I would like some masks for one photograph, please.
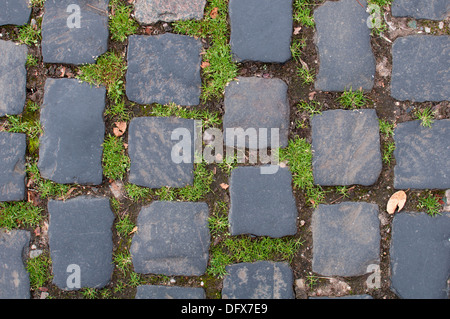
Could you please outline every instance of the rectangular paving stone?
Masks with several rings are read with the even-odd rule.
[[[291,57],[290,45],[293,25],[292,0],[229,0],[229,13],[231,33],[230,42],[233,59],[238,62],[247,61],[257,61],[271,63],[283,63],[289,60]]]
[[[422,126],[420,121],[411,121],[398,124],[394,131],[394,139],[396,147],[394,151],[394,156],[396,160],[396,164],[394,168],[394,188],[399,189],[445,189],[450,188],[450,120],[445,119],[435,121],[431,128]]]
[[[240,263],[226,266],[227,275],[223,279],[222,299],[294,299],[293,284],[293,273],[288,263],[282,262],[260,261],[252,263]]]
[[[378,206],[375,204],[351,202],[343,202],[345,203],[330,205],[319,205],[312,216],[313,254],[312,267],[312,271],[325,276],[359,276],[367,273],[367,266],[374,264],[379,264],[380,240],[380,235],[378,213]]]
[[[29,22],[31,12],[31,7],[29,4],[29,0],[0,0],[0,25],[23,25]]]
[[[366,91],[370,91],[374,85],[375,69],[375,60],[371,45],[371,31],[368,27],[366,21],[369,16],[365,9],[368,3],[364,0],[358,1],[365,7],[363,8],[356,0],[342,0],[338,1],[327,1],[314,11],[314,18],[316,25],[316,44],[318,48],[320,65],[315,84],[315,89],[323,91],[343,91],[350,88],[357,89],[361,88]]]
[[[111,210],[109,198],[82,196],[64,201],[49,200],[48,204],[49,218],[49,243],[52,265],[53,283],[61,289],[68,290],[74,290],[85,287],[100,288],[108,284],[111,278],[114,267],[112,260],[112,227],[115,216]],[[77,287],[76,275],[79,275],[79,287]]]
[[[133,35],[128,38],[128,67],[126,75],[126,94],[130,100],[140,104],[150,104],[154,103],[165,104],[173,103],[188,106],[200,104],[201,84],[200,69],[202,44],[200,40],[187,36],[167,33],[162,35],[152,36]]]
[[[382,164],[380,146],[379,123],[375,110],[369,109],[361,110],[334,110],[326,111],[319,115],[314,116],[311,121],[312,132],[313,170],[314,182],[320,186],[348,185],[358,184],[368,186],[376,183],[382,168]]]
[[[131,161],[129,177],[129,182],[137,185],[151,188],[172,187],[183,187],[193,184],[194,174],[194,120],[171,117],[141,117],[132,119],[129,126],[128,146],[128,153]],[[186,162],[181,161],[182,159],[173,158],[172,151],[176,155],[186,156]],[[177,152],[179,143],[186,143],[184,148]],[[190,135],[185,137],[174,134],[178,131]],[[176,138],[172,141],[172,134]]]
[[[261,167],[251,166],[235,168],[232,172],[230,182],[230,195],[231,207],[229,216],[230,224],[230,235],[250,234],[258,236],[283,237],[283,236],[294,235],[297,231],[296,222],[298,214],[296,205],[292,190],[292,176],[288,168],[281,168],[274,174],[261,174]]]
[[[54,79],[48,78],[45,83],[44,96],[40,119],[44,132],[40,139],[39,158],[38,166],[43,178],[62,184],[68,184],[72,183],[97,185],[102,183],[102,148],[105,127],[103,113],[105,107],[106,89],[102,87],[92,87],[86,83],[81,83],[75,79]]]
[[[449,299],[449,292],[448,279],[450,275],[450,214],[448,213],[432,217],[425,213],[402,212],[395,215],[392,228],[392,237],[390,251],[391,281],[391,288],[400,298],[411,299]]]
[[[23,230],[17,230],[7,231],[3,229],[0,229],[0,299],[30,299],[30,286],[29,275],[25,267],[25,263],[23,259],[24,251],[28,249],[30,238],[30,232]]]
[[[73,64],[77,65],[87,63],[95,63],[97,57],[106,52],[108,47],[109,0],[94,0],[90,1],[82,0],[46,0],[44,7],[44,14],[42,24],[42,49],[43,61],[46,63],[60,63]]]
[[[26,69],[27,54],[28,50],[26,45],[18,45],[12,41],[6,41],[0,40],[0,52],[3,56],[0,60],[0,117],[7,115],[16,115],[22,113],[25,105],[26,95],[26,78],[27,74]]]
[[[206,299],[204,288],[183,287],[167,286],[147,285],[137,286],[137,291],[135,299]]]
[[[435,101],[450,101],[450,36],[413,35],[399,38],[395,40],[392,49],[392,55],[393,61],[391,87],[391,96],[398,100],[409,100],[414,102]]]
[[[26,135],[17,133],[0,132],[0,202],[5,201],[22,201],[25,197],[25,180],[26,176],[25,169],[26,139]]]
[[[444,20],[450,11],[450,2],[447,0],[425,0],[427,1],[419,0],[393,0],[391,7],[392,15],[395,17],[411,17],[416,19],[439,20]]]
[[[178,20],[198,20],[203,18],[204,10],[206,4],[206,0],[136,0],[134,5],[135,7],[135,16],[137,21],[141,24],[152,24],[161,21],[171,22]]]
[[[225,143],[228,146],[238,147],[238,139],[245,139],[245,148],[259,149],[270,147],[285,147],[288,143],[288,138],[290,107],[287,94],[288,88],[287,84],[283,81],[279,79],[264,79],[255,77],[251,78],[240,77],[236,80],[229,83],[225,90],[225,112],[223,123]],[[242,134],[235,130],[235,136],[237,136],[232,143],[228,143],[227,138],[227,129],[243,129]],[[276,141],[277,145],[272,145],[272,129],[278,130],[279,137]],[[255,137],[251,141],[244,134],[254,129],[256,133],[249,138]],[[263,134],[259,129],[267,129],[267,135]]]
[[[208,262],[210,238],[208,226],[209,209],[207,203],[181,202],[168,202],[156,201],[148,206],[142,208],[138,216],[137,225],[138,229],[133,237],[130,250],[135,272],[146,274],[155,274],[193,276],[198,276],[204,274]]]

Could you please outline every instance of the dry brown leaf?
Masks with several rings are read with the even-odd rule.
[[[293,35],[294,33],[294,35],[298,35],[300,33],[301,27],[297,27],[295,28],[294,29]]]
[[[387,208],[386,209],[389,214],[394,214],[398,206],[398,211],[400,211],[404,206],[406,202],[407,197],[405,192],[403,191],[398,191],[391,196],[387,204]]]
[[[129,235],[136,232],[138,229],[138,228],[136,225],[132,230],[128,235]]]
[[[201,65],[201,67],[202,69],[210,66],[210,63],[207,61],[203,61]]]
[[[218,7],[214,7],[216,8],[213,8],[210,14],[210,16],[213,20],[214,19],[218,16]]]
[[[125,132],[127,128],[127,123],[125,122],[115,122],[116,127],[113,128],[113,131],[114,135],[118,137],[122,136]]]
[[[225,183],[222,183],[220,184],[221,188],[225,190],[229,188],[229,185]]]

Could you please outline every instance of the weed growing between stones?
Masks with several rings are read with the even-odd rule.
[[[316,207],[324,200],[325,192],[321,187],[314,184],[314,180],[312,168],[312,155],[311,146],[305,139],[299,138],[298,136],[290,141],[287,147],[279,150],[279,156],[280,162],[286,162],[292,174],[294,188],[299,189],[304,191],[308,204],[312,205],[312,207]]]
[[[199,21],[194,20],[178,21],[174,23],[174,31],[178,33],[206,39],[210,41],[210,45],[203,56],[203,73],[204,81],[202,89],[202,100],[206,101],[212,98],[221,98],[223,94],[226,85],[237,76],[237,65],[232,61],[230,44],[228,42],[230,32],[227,20],[228,8],[228,0],[210,0],[207,4],[205,18]]]
[[[133,6],[123,4],[120,0],[112,0],[109,5],[111,13],[110,15],[109,28],[112,41],[124,42],[128,36],[136,33],[139,26],[137,22],[132,18],[131,14],[133,10]]]
[[[421,125],[424,127],[431,127],[434,122],[434,113],[431,109],[431,107],[427,107],[423,109],[422,110],[418,109],[415,114],[416,118],[421,121]]]
[[[51,264],[51,260],[49,254],[44,253],[36,257],[29,259],[27,262],[26,268],[29,274],[30,282],[30,289],[36,290],[44,286],[47,281],[51,280],[53,276],[52,276],[50,272]]]
[[[34,22],[20,27],[19,30],[17,41],[21,44],[25,44],[29,46],[37,46],[39,43],[41,39],[41,28],[42,18],[38,18],[37,20],[31,20]]]
[[[387,165],[390,165],[392,160],[394,159],[393,153],[395,149],[395,142],[393,141],[394,131],[394,124],[388,121],[381,119],[379,119],[380,134],[382,147],[382,158],[383,162]]]
[[[37,227],[42,219],[41,211],[42,213],[42,208],[35,206],[30,202],[0,202],[0,228],[5,228],[8,230],[10,230],[22,227]]]
[[[119,179],[123,179],[130,165],[130,161],[128,157],[125,153],[125,148],[123,143],[122,138],[112,135],[108,135],[103,145],[103,158],[102,162],[103,166],[103,172],[104,176],[110,179],[114,180]]]
[[[345,90],[339,98],[337,98],[337,102],[339,102],[341,106],[347,109],[355,109],[364,107],[369,101],[364,95],[364,92],[360,89],[353,91],[352,88],[347,89],[349,90]]]
[[[428,214],[433,217],[437,215],[441,215],[441,214],[440,210],[442,206],[439,201],[441,199],[434,195],[430,192],[429,192],[425,195],[420,197],[419,196],[417,209],[422,210],[423,210]]]

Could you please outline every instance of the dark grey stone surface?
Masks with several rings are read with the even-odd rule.
[[[378,206],[375,204],[351,202],[343,202],[345,203],[330,205],[319,205],[317,209],[313,212],[312,219],[313,250],[312,271],[325,276],[358,276],[367,273],[367,266],[374,264],[379,264],[380,242],[381,239],[379,227],[380,223],[378,217]]]
[[[292,0],[249,0],[245,1],[235,0],[229,0],[229,13],[231,32],[230,42],[233,58],[236,62],[249,61],[256,61],[272,63],[283,63],[291,58],[290,45],[293,25],[292,12]]]
[[[394,168],[394,188],[399,189],[445,189],[450,188],[450,120],[446,119],[434,121],[431,128],[421,126],[421,120],[399,123],[394,131],[394,139],[396,146],[394,153],[396,164]]]
[[[7,232],[0,228],[0,299],[30,299],[30,285],[28,272],[26,271],[24,259],[23,258],[26,253],[30,239],[30,234],[28,231],[20,230],[14,230]]]
[[[40,118],[44,133],[40,139],[39,160],[38,164],[42,177],[63,184],[72,183],[97,185],[102,183],[102,148],[105,127],[103,116],[105,105],[106,89],[102,87],[97,88],[85,83],[80,83],[75,79],[50,79],[46,79],[44,100],[42,105]]]
[[[0,201],[19,201],[24,199],[25,195],[25,180],[26,176],[25,169],[26,139],[26,135],[17,133],[0,132]]]
[[[416,19],[439,20],[444,20],[450,11],[450,2],[447,0],[425,0],[427,1],[419,0],[394,0],[391,6],[392,15],[395,17],[411,17]]]
[[[9,24],[14,25],[23,25],[29,22],[31,12],[31,8],[29,5],[29,0],[0,0],[0,26]]]
[[[432,217],[424,213],[415,213],[403,212],[395,215],[392,228],[392,237],[390,251],[391,275],[391,288],[399,297],[407,299],[445,299],[449,298],[449,292],[448,279],[450,275],[450,213],[444,213],[439,216]]]
[[[126,75],[126,94],[131,101],[142,104],[149,104],[156,103],[163,104],[174,103],[188,106],[200,104],[201,84],[200,69],[202,44],[200,40],[187,36],[167,33],[162,35],[152,36],[133,35],[129,37],[128,54],[128,67]]]
[[[206,4],[206,0],[135,0],[135,16],[137,21],[142,24],[152,24],[160,21],[173,22],[171,21],[181,20],[202,19],[204,13],[204,9]]]
[[[252,263],[241,263],[230,265],[226,267],[227,274],[224,278],[223,282],[222,297],[224,299],[294,299],[293,282],[293,274],[288,263],[282,262],[260,261]]]
[[[319,115],[314,116],[311,122],[312,132],[313,170],[314,182],[319,185],[326,186],[359,184],[367,186],[374,184],[377,180],[382,168],[382,164],[380,146],[379,123],[375,110],[371,109],[364,109],[362,110],[334,110],[326,111]]]
[[[27,60],[27,54],[28,50],[26,45],[18,45],[11,41],[6,41],[0,40],[0,50],[2,57],[0,60],[0,116],[21,114],[24,108],[26,97],[26,76],[27,74],[25,65]]]
[[[44,7],[44,14],[42,24],[42,49],[43,61],[46,63],[61,63],[72,64],[95,63],[97,57],[101,55],[107,51],[109,33],[108,29],[109,17],[108,9],[109,0],[94,0],[90,1],[82,0],[46,0]],[[71,11],[70,5],[79,5],[81,17],[79,27],[70,27],[75,20],[72,18],[76,11]]]
[[[209,209],[207,203],[181,202],[169,202],[157,201],[141,209],[139,214],[137,224],[138,229],[133,238],[130,250],[134,267],[136,273],[193,276],[198,276],[204,274],[208,262],[210,238],[208,226]]]
[[[290,107],[287,94],[288,90],[287,84],[283,81],[279,79],[266,79],[254,77],[249,78],[241,77],[236,80],[229,83],[225,90],[225,113],[223,121],[225,144],[229,146],[238,146],[236,139],[245,138],[245,147],[249,149],[249,137],[246,138],[244,133],[249,129],[255,129],[256,135],[254,135],[257,148],[266,148],[272,146],[271,129],[278,129],[279,138],[273,147],[285,147],[288,143],[288,138]],[[232,129],[241,128],[244,130],[243,134],[236,133],[237,137],[233,143],[227,143],[227,129]],[[267,128],[267,135],[259,131],[259,128]]]
[[[350,88],[356,90],[360,88],[366,91],[370,91],[374,85],[375,67],[375,60],[371,45],[371,31],[368,27],[366,22],[369,15],[356,0],[342,0],[340,1],[327,1],[313,12],[316,25],[316,42],[318,49],[320,66],[315,85],[316,90],[327,91],[343,91]],[[364,7],[368,3],[364,0],[359,1]]]
[[[295,234],[297,230],[296,223],[298,214],[294,197],[292,191],[292,176],[288,168],[281,168],[274,174],[261,174],[261,167],[249,166],[244,167],[237,167],[232,172],[230,182],[230,195],[231,207],[229,216],[230,224],[230,231],[232,235],[249,234],[260,236],[281,237]]]
[[[77,290],[67,285],[72,283],[70,276],[75,272],[67,267],[78,264],[80,272],[80,287],[101,288],[108,284],[111,278],[114,267],[112,260],[112,251],[113,247],[112,230],[113,222],[115,217],[110,207],[109,198],[81,196],[64,201],[49,200],[48,204],[49,218],[49,243],[52,265],[53,283],[61,289],[68,290]]]
[[[194,120],[171,117],[141,117],[132,119],[129,126],[128,146],[128,151],[131,162],[129,177],[129,182],[134,184],[151,188],[159,188],[167,186],[172,187],[183,187],[193,184],[194,172]],[[190,161],[177,163],[172,157],[172,152],[180,142],[190,144],[190,149],[181,155],[190,155]],[[172,140],[172,133],[179,129],[189,132],[190,139],[182,137],[178,140]],[[178,133],[174,136],[178,139]]]
[[[408,100],[416,102],[433,101],[450,101],[450,36],[413,35],[399,38],[395,40],[392,49],[393,61],[391,87],[391,96],[398,100]]]
[[[205,299],[206,297],[205,292],[203,288],[182,287],[168,286],[144,285],[137,287],[137,291],[135,299]]]

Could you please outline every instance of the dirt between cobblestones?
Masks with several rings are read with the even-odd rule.
[[[313,296],[339,296],[351,294],[368,294],[377,299],[396,299],[397,297],[390,289],[390,272],[389,255],[392,215],[388,215],[385,209],[388,199],[395,191],[393,187],[393,170],[395,163],[395,158],[390,165],[383,164],[383,168],[377,182],[371,187],[357,186],[349,187],[349,198],[343,198],[334,187],[324,187],[326,194],[325,203],[330,204],[345,201],[361,201],[378,204],[379,210],[381,241],[380,254],[381,288],[375,290],[366,288],[366,281],[369,275],[342,278],[338,277],[326,277],[315,274],[311,271],[312,248],[311,217],[314,209],[306,201],[302,191],[293,189],[298,209],[298,232],[296,236],[304,241],[291,264],[294,274],[294,280],[301,279],[305,282],[305,288],[296,286],[297,298],[303,298]],[[437,112],[436,119],[450,119],[450,111],[449,102],[433,102],[417,103],[397,101],[390,97],[390,77],[392,65],[391,51],[392,43],[397,37],[422,32],[426,26],[431,29],[431,33],[436,35],[449,34],[449,17],[444,22],[444,29],[439,29],[438,22],[422,21],[418,20],[416,30],[408,27],[409,18],[393,18],[388,10],[385,18],[396,30],[384,33],[386,38],[373,36],[371,42],[376,61],[377,68],[374,89],[366,95],[371,101],[365,108],[375,108],[379,118],[397,123],[414,120],[414,109],[430,107]],[[323,111],[342,108],[336,100],[341,93],[315,91],[314,85],[304,85],[296,73],[299,64],[292,60],[284,64],[270,64],[255,62],[240,63],[238,75],[248,77],[280,78],[288,84],[291,109],[291,124],[289,138],[298,136],[311,142],[311,133],[309,125],[303,128],[296,128],[295,120],[309,120],[309,115],[298,111],[295,105],[301,101],[315,100],[319,102]],[[46,77],[59,78],[72,78],[77,75],[78,67],[72,65],[52,64],[43,64],[40,46],[29,47],[29,53],[38,58],[39,62],[37,66],[27,67],[27,99],[42,105]],[[174,276],[177,286],[205,287],[207,298],[219,298],[223,280],[207,275],[196,277]],[[300,57],[316,75],[320,64],[314,40],[314,29],[302,26],[298,34],[293,35],[293,39],[306,38],[306,47]],[[220,183],[228,183],[228,177],[218,169],[212,187],[212,193],[208,194],[206,201],[211,209],[218,200],[229,203],[229,192],[220,187]],[[48,239],[45,234],[48,225],[47,200],[38,200],[37,204],[43,208],[44,220],[39,236],[31,229],[31,245],[48,252]],[[112,197],[109,187],[110,181],[104,179],[103,184],[95,187],[78,186],[71,192],[70,197],[82,195],[104,195]],[[32,293],[32,298],[39,298],[43,291],[48,291],[53,298],[84,298],[79,291],[62,291],[49,282],[46,287]],[[160,22],[153,25],[139,28],[138,34],[154,35],[172,31],[171,23]],[[125,198],[121,214],[129,213],[135,223],[141,206],[150,202],[137,203]],[[413,190],[407,190],[408,199],[404,211],[417,211],[418,197],[424,192]],[[212,100],[197,106],[224,114],[223,99]],[[10,40],[17,38],[18,27],[4,26],[0,27],[1,39]],[[111,294],[112,298],[133,298],[137,289],[127,287]],[[121,44],[110,40],[108,51],[120,52],[126,56],[127,41]],[[122,240],[114,230],[113,234],[114,252],[119,251],[131,243]],[[119,286],[126,280],[116,268],[108,288]],[[144,275],[148,283],[159,284],[168,284],[168,277]],[[144,116],[143,108],[126,100],[126,104],[132,111],[132,117]],[[105,116],[106,134],[112,133],[113,121]],[[315,276],[317,283],[309,288],[308,276]],[[42,16],[41,10],[33,8],[32,17]],[[432,192],[443,197],[444,191],[436,191]],[[0,127],[7,120],[0,118]],[[208,47],[208,41],[203,39],[204,47]],[[294,28],[299,28],[300,24],[294,23]],[[126,132],[123,141],[128,141]]]

